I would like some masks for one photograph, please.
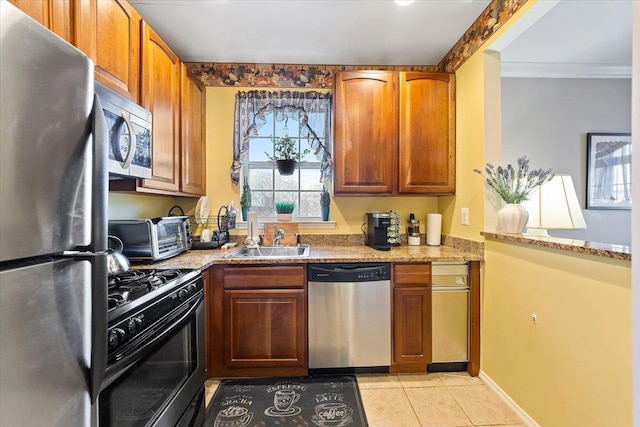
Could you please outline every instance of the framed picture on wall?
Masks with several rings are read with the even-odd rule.
[[[627,133],[587,133],[587,188],[586,209],[631,209],[632,204],[631,193],[631,168],[632,146],[631,135]]]

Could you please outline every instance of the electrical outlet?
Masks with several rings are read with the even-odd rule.
[[[461,208],[461,224],[464,225],[469,225],[469,208]]]

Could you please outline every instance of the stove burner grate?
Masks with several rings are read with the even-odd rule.
[[[129,294],[128,290],[122,293],[108,294],[108,310],[114,309],[130,302],[128,298]]]
[[[183,271],[176,269],[169,269],[167,270],[133,270],[110,277],[108,288],[109,292],[108,299],[108,311],[113,310],[148,293],[161,287],[184,275]]]

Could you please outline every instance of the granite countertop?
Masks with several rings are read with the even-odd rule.
[[[483,257],[478,254],[463,251],[446,246],[411,246],[405,245],[392,248],[388,251],[379,251],[363,245],[353,246],[333,246],[311,245],[310,254],[308,258],[248,259],[238,259],[224,258],[224,256],[240,247],[229,249],[226,253],[219,250],[191,250],[178,256],[153,264],[153,268],[187,268],[203,270],[215,264],[232,264],[236,265],[259,264],[325,263],[334,262],[447,262],[482,261]]]
[[[512,234],[492,232],[484,232],[480,233],[487,238],[524,244],[532,245],[578,253],[593,255],[613,259],[627,261],[631,261],[631,247],[622,245],[611,244],[569,239],[549,236],[541,236],[517,234]]]

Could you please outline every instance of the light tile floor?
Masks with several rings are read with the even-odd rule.
[[[368,422],[370,427],[413,427],[496,426],[507,427],[524,426],[523,421],[489,388],[478,377],[471,377],[466,373],[454,373],[408,374],[388,375],[384,374],[356,375]],[[209,403],[219,383],[217,380],[207,380],[206,385],[206,402]]]

